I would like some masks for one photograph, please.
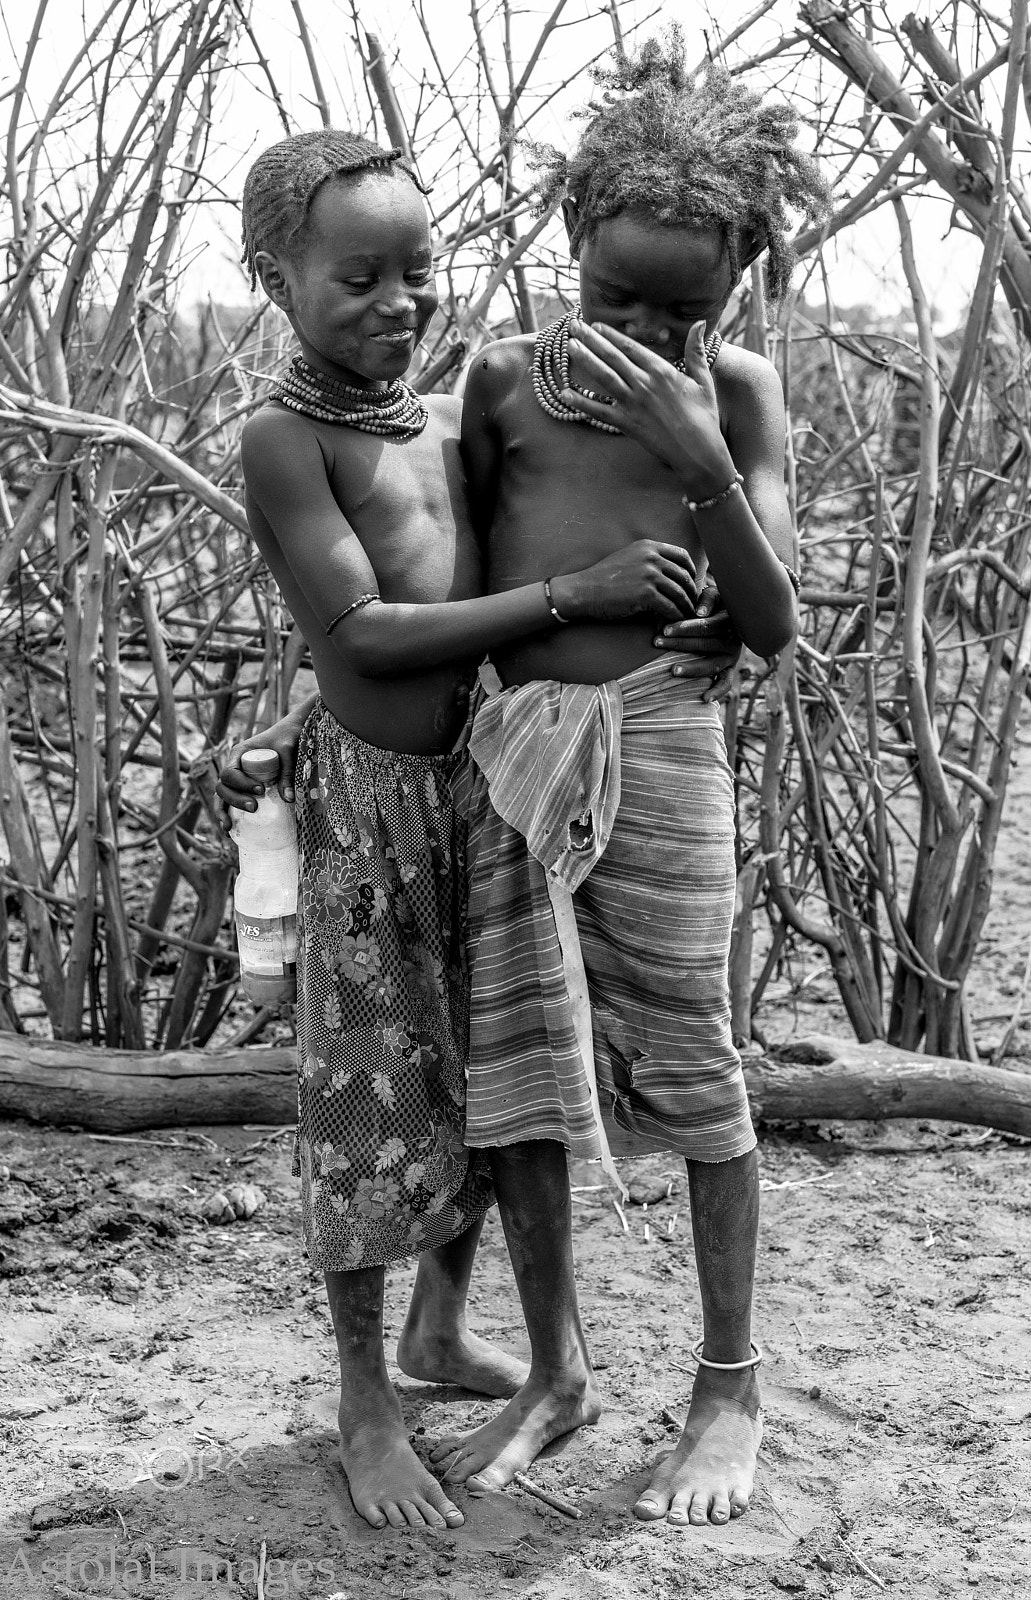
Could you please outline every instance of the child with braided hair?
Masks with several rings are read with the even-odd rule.
[[[681,1524],[723,1523],[747,1510],[762,1427],[751,1316],[758,1210],[757,1158],[739,1059],[731,1038],[727,967],[735,885],[733,786],[715,706],[701,703],[697,685],[660,674],[645,619],[598,625],[587,619],[490,651],[501,686],[478,710],[469,739],[475,777],[469,810],[472,1001],[466,1143],[488,1150],[531,1340],[531,1377],[496,1418],[466,1437],[445,1438],[431,1454],[450,1480],[481,1491],[508,1483],[553,1437],[597,1418],[601,1406],[578,1315],[571,1251],[567,1153],[593,1158],[674,1149],[686,1158],[702,1316],[696,1375],[682,1436],[633,1507],[638,1517]],[[826,184],[795,146],[796,120],[788,107],[768,104],[718,67],[692,80],[679,31],[600,75],[604,89],[571,160],[539,150],[544,203],[560,198],[580,284],[580,308],[537,336],[500,340],[476,357],[463,401],[463,455],[487,552],[489,588],[501,590],[616,552],[648,531],[680,544],[713,580],[743,643],[765,658],[788,646],[796,625],[793,533],[784,484],[785,416],[778,375],[763,357],[722,342],[716,325],[744,268],[766,250],[769,295],[781,293],[790,273],[789,210],[815,219],[826,206]]]
[[[459,454],[459,401],[448,396],[421,397],[402,380],[437,304],[427,212],[418,182],[401,154],[340,130],[323,130],[283,140],[259,157],[247,175],[243,207],[245,264],[294,329],[301,355],[243,430],[242,456],[249,527],[309,647],[320,694],[296,717],[248,743],[275,747],[287,757],[286,789],[297,739],[300,866],[298,987],[299,1119],[295,1158],[309,1258],[324,1273],[341,1362],[340,1455],[356,1510],[373,1526],[456,1526],[463,1515],[410,1447],[383,1358],[382,1315],[385,1265],[421,1252],[411,1309],[398,1358],[410,1375],[503,1396],[516,1390],[526,1367],[469,1334],[464,1309],[477,1238],[492,1195],[488,1159],[463,1146],[468,987],[465,953],[465,831],[451,794],[472,676],[485,650],[561,629],[566,615],[689,617],[696,593],[691,559],[681,544],[642,539],[579,572],[512,586],[485,598]],[[255,787],[239,767],[240,746],[220,776],[222,800],[249,808]]]

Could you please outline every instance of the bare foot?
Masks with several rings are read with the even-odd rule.
[[[397,1346],[397,1364],[406,1375],[422,1382],[455,1385],[471,1391],[497,1397],[514,1396],[528,1377],[528,1365],[463,1328],[442,1332],[429,1326],[414,1310],[410,1312]]]
[[[560,1384],[546,1384],[531,1377],[496,1418],[468,1435],[444,1438],[430,1453],[434,1464],[453,1456],[444,1475],[446,1482],[465,1483],[470,1491],[483,1493],[509,1485],[516,1473],[525,1470],[548,1443],[580,1426],[595,1424],[601,1413],[600,1400],[592,1372],[585,1367],[580,1373],[566,1375]]]
[[[417,1458],[408,1439],[397,1400],[386,1409],[381,1400],[373,1414],[367,1411],[358,1419],[352,1406],[346,1412],[342,1403],[339,1419],[341,1436],[339,1453],[355,1509],[372,1526],[452,1528],[463,1525],[464,1515],[448,1497],[444,1489]]]
[[[683,1434],[673,1452],[656,1464],[650,1485],[634,1506],[634,1514],[645,1521],[666,1518],[673,1525],[724,1524],[748,1510],[762,1428],[759,1387],[754,1370],[731,1374],[699,1367]]]

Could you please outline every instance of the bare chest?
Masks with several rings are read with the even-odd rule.
[[[678,540],[691,535],[690,520],[682,507],[682,489],[673,471],[636,441],[577,423],[560,423],[542,411],[528,382],[521,384],[499,417],[502,434],[501,501],[507,516],[516,520],[544,514],[550,522],[591,522],[622,531],[628,540],[644,537]]]
[[[346,448],[335,451],[326,468],[335,500],[373,564],[383,598],[429,602],[458,597],[479,591],[479,559],[470,521],[457,440],[439,438],[428,428],[423,436],[403,444],[364,436],[348,439]]]

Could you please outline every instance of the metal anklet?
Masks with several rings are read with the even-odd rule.
[[[705,1341],[703,1336],[692,1349],[692,1355],[699,1365],[710,1369],[731,1372],[757,1368],[763,1361],[763,1353],[761,1347],[754,1341],[750,1341],[750,1348],[753,1353],[750,1358],[737,1362],[723,1363],[710,1360],[704,1357],[702,1353]]]
[[[552,616],[557,622],[564,625],[569,623],[571,619],[562,615],[554,604],[551,587],[551,578],[543,580],[543,586],[545,599]]]

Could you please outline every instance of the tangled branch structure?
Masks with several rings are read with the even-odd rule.
[[[794,97],[837,180],[837,210],[821,231],[798,236],[799,286],[769,326],[756,273],[731,307],[726,332],[768,352],[784,376],[790,419],[789,470],[804,576],[801,635],[792,658],[744,670],[726,719],[740,802],[740,900],[732,964],[735,1028],[747,1039],[772,979],[813,946],[825,953],[856,1035],[951,1057],[975,1052],[965,992],[991,896],[992,864],[1031,665],[1031,446],[1027,340],[1031,325],[1031,208],[1025,171],[1031,80],[1026,3],[999,21],[970,0],[943,3],[934,25],[867,6],[862,29],[844,5],[771,1],[706,49]],[[7,851],[0,863],[0,1028],[137,1049],[241,1043],[264,1024],[239,1010],[228,898],[233,860],[213,817],[214,760],[228,741],[279,715],[304,664],[304,647],[246,536],[237,452],[238,429],[286,352],[285,330],[268,309],[184,304],[198,222],[239,188],[245,155],[220,143],[221,109],[242,81],[265,98],[268,142],[297,126],[254,12],[223,0],[111,0],[48,88],[39,57],[49,0],[40,0],[10,92],[3,178],[7,270],[0,294],[0,814]],[[534,219],[518,152],[560,98],[588,96],[552,49],[574,27],[561,0],[531,32],[508,0],[472,4],[468,23],[442,30],[422,0],[411,0],[401,51],[360,27],[333,76],[298,3],[291,7],[312,90],[301,116],[340,119],[406,145],[432,192],[443,300],[415,380],[421,389],[459,385],[463,359],[485,339],[546,320],[561,302],[563,243],[551,217]],[[835,305],[828,245],[892,216],[908,308],[887,314]],[[975,253],[964,325],[943,334],[927,301],[913,218],[947,206],[946,240]],[[632,31],[615,4],[581,27],[584,62]]]

